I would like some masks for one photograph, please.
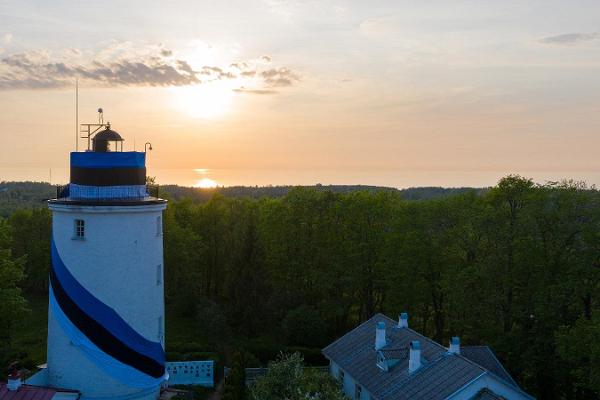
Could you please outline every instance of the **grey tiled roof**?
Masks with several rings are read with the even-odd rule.
[[[513,385],[518,387],[517,384],[507,371],[506,371],[493,352],[488,346],[465,346],[461,348],[461,355],[480,365],[502,379]]]
[[[382,350],[381,351],[385,358],[389,360],[400,360],[408,357],[409,353],[409,349],[406,347],[402,348],[386,348]]]
[[[378,314],[324,349],[323,354],[335,362],[378,400],[442,400],[458,390],[474,379],[486,372],[484,368],[464,357],[448,353],[446,348],[424,336],[408,328],[397,328],[397,322],[383,315]],[[376,366],[376,353],[374,349],[376,324],[382,321],[386,324],[387,346],[381,350],[408,348],[410,341],[417,340],[421,342],[422,367],[411,375],[408,371],[408,357],[400,360],[396,366],[386,372]]]

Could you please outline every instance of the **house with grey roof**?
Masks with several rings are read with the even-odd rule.
[[[534,398],[522,390],[487,346],[461,346],[459,337],[452,338],[447,348],[409,328],[407,313],[401,313],[398,322],[378,313],[373,317],[328,346],[322,352],[330,363],[330,372],[340,383],[345,394],[351,399],[360,400],[491,400],[497,399],[516,400],[528,400]]]

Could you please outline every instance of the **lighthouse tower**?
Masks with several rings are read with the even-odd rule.
[[[52,232],[47,361],[48,385],[81,391],[81,400],[113,400],[157,399],[161,383],[169,377],[165,371],[162,214],[167,201],[148,195],[146,184],[145,152],[114,151],[122,148],[123,138],[108,125],[103,126],[90,140],[91,148],[84,152],[72,152],[70,159],[70,184],[54,199],[48,200],[53,219]]]

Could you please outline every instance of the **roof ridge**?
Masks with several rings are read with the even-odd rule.
[[[515,386],[520,389],[519,385],[517,383],[512,376],[506,369],[504,366],[497,357],[490,346],[481,346],[487,348],[488,352],[489,352],[505,374],[510,378],[510,382],[508,383],[512,383]],[[492,374],[497,376],[497,374],[495,374],[491,371],[490,371]],[[498,377],[502,379],[502,377],[498,376]]]
[[[28,387],[34,389],[54,390],[54,391],[58,392],[79,393],[79,391],[78,390],[55,387],[29,384],[25,382],[21,384],[21,387]],[[2,381],[0,381],[0,386],[6,386],[8,382]]]
[[[470,359],[463,355],[459,353],[449,353],[449,352],[447,353],[461,358],[474,365],[480,368],[484,371],[491,372],[486,368]]]
[[[428,342],[437,346],[445,350],[447,350],[447,348],[442,345],[434,340],[417,331],[413,330],[413,329],[409,327],[407,328],[400,328],[402,329],[406,329],[419,336],[423,338]]]
[[[502,370],[506,373],[510,380],[507,380],[485,367],[478,363],[459,353],[454,355],[459,356],[478,367],[482,369],[493,376],[510,385],[516,388],[521,392],[525,393],[522,388],[518,385],[510,373],[506,370],[501,362],[497,358],[493,352],[490,346],[480,345],[475,346],[465,346],[463,347],[480,348],[484,348],[488,350]]]

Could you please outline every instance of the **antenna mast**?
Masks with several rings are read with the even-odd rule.
[[[103,108],[98,108],[98,124],[81,124],[78,132],[82,134],[81,138],[87,139],[87,151],[91,151],[91,140],[92,136],[96,133],[102,128],[110,129],[110,122],[104,123],[103,112]]]
[[[78,77],[76,80],[76,92],[75,96],[76,110],[76,133],[75,137],[76,147],[76,151],[78,151],[78,144],[79,128],[78,109]]]

